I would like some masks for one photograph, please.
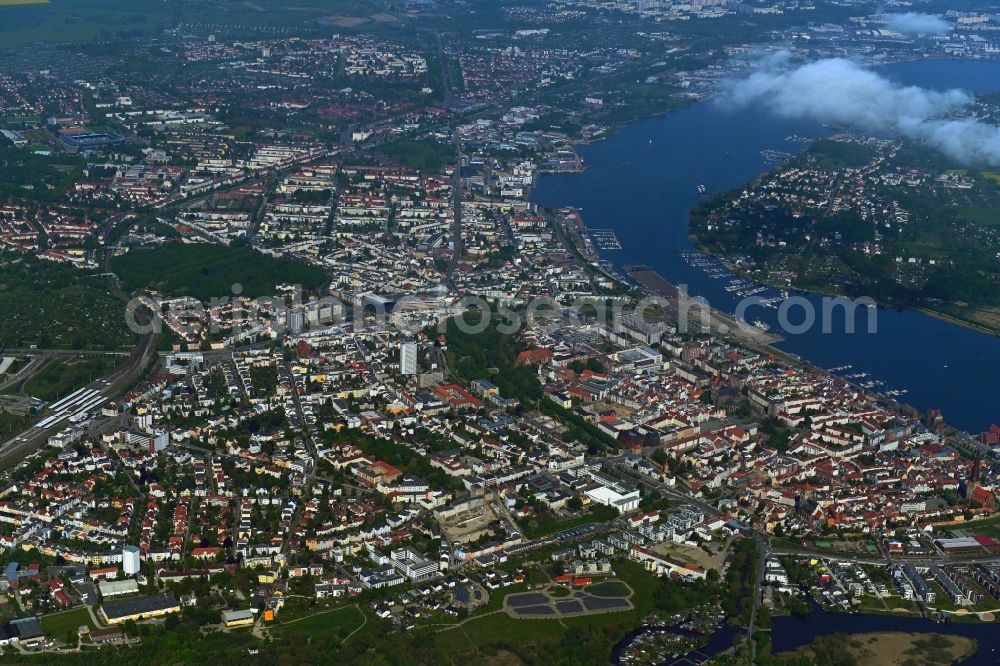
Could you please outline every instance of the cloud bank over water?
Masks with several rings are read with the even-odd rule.
[[[951,29],[951,25],[946,21],[934,15],[911,12],[892,14],[886,15],[888,29],[903,34],[917,34],[921,33],[936,34],[947,32]]]
[[[846,125],[860,130],[881,133],[895,133],[907,138],[924,142],[956,160],[969,164],[1000,165],[1000,127],[971,118],[951,118],[954,114],[968,108],[975,100],[969,93],[956,89],[940,92],[919,87],[900,85],[848,59],[832,58],[795,66],[791,64],[789,52],[780,52],[764,59],[757,70],[745,78],[731,83],[722,101],[737,108],[760,107],[783,117]]]

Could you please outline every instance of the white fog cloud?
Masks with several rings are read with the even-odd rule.
[[[1000,166],[1000,127],[972,119],[949,119],[950,115],[967,107],[974,101],[970,94],[956,89],[941,92],[896,83],[848,59],[831,58],[796,66],[789,65],[790,54],[782,52],[764,59],[759,69],[744,79],[732,83],[723,100],[738,107],[762,107],[780,116],[847,125],[864,131],[893,132],[912,139],[924,141],[949,156],[966,163],[983,163]]]
[[[886,15],[887,27],[893,31],[905,34],[914,34],[923,33],[936,34],[949,31],[952,27],[948,22],[934,15],[911,12],[906,13]]]

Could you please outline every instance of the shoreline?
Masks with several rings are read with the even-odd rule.
[[[901,414],[921,414],[920,410],[913,406],[899,401],[883,393],[867,389],[846,378],[837,375],[792,352],[786,351],[774,346],[785,339],[779,337],[775,340],[769,341],[756,340],[753,336],[740,336],[735,333],[748,327],[737,327],[725,333],[714,332],[724,339],[730,339],[741,345],[757,352],[770,355],[791,365],[799,367],[850,386],[860,393],[873,399],[891,410]],[[658,295],[657,290],[642,282],[629,273],[627,274],[638,282],[638,289]],[[650,271],[669,288],[677,289],[656,272]],[[968,433],[951,426],[954,431],[970,437]],[[713,316],[721,313],[717,309],[711,308]],[[735,321],[734,316],[722,314],[727,318]],[[772,337],[778,337],[762,331],[759,333]]]
[[[977,639],[959,634],[933,631],[916,632],[912,631],[899,630],[895,631],[872,631],[843,634],[844,649],[856,659],[859,666],[907,664],[914,650],[919,655],[934,650],[946,654],[950,663],[961,663],[979,653],[985,647]],[[800,655],[807,659],[812,653],[815,640],[798,648],[780,653],[789,656]],[[933,647],[920,644],[929,639],[937,644]]]
[[[914,307],[913,310],[960,327],[966,328],[981,333],[995,337],[1000,337],[1000,328],[995,329],[972,322],[941,312],[925,307]]]
[[[758,331],[761,335],[772,339],[758,340],[751,336],[740,336],[736,334],[753,326],[747,325],[741,327],[737,324],[730,327],[726,334],[714,330],[715,335],[733,340],[738,344],[758,352],[770,355],[785,362],[850,386],[860,393],[872,398],[899,414],[921,414],[920,410],[914,406],[899,401],[883,393],[867,389],[846,378],[839,376],[792,352],[786,351],[774,346],[785,339],[768,332]],[[639,290],[649,295],[659,296],[671,301],[670,290],[676,291],[676,287],[648,266],[641,267],[621,267],[622,271],[636,282],[635,286],[623,284],[623,286]],[[734,316],[709,306],[714,323],[728,325],[736,320]],[[649,285],[637,278],[629,268],[642,268],[642,272],[653,276],[663,284],[655,287]],[[954,431],[968,437],[972,435],[950,425]],[[618,281],[613,275],[600,271],[604,275]],[[676,308],[676,296],[672,296],[675,301],[672,305]],[[665,289],[666,293],[660,293],[660,289]]]
[[[734,326],[722,336],[735,338],[737,343],[745,345],[762,353],[766,353],[812,371],[845,383],[866,395],[902,414],[922,414],[921,410],[912,405],[901,402],[881,392],[869,390],[833,373],[794,353],[773,346],[785,340],[776,334],[759,331],[773,339],[763,341],[733,334],[750,327],[749,323],[745,327]],[[941,313],[918,307],[908,307],[900,308],[891,304],[876,302],[879,307],[913,311],[930,316],[946,323],[992,337],[1000,336],[1000,332]],[[597,140],[573,142],[573,146],[592,145],[613,137],[624,127],[646,120],[665,117],[671,113],[689,108],[695,104],[710,102],[713,97],[700,100],[688,100],[689,104],[636,118],[630,121],[611,124],[615,131],[610,131]],[[609,262],[638,284],[634,285],[622,284],[627,288],[638,288],[653,295],[659,295],[656,290],[638,281],[624,265],[620,265],[616,260],[600,258]],[[719,258],[698,241],[692,234],[689,239],[693,247],[699,254]],[[732,314],[710,307],[714,318],[721,322],[736,321]],[[905,62],[920,62],[933,59],[907,58],[880,63],[872,66],[884,66]],[[836,296],[830,292],[791,287],[791,290],[825,296]],[[993,60],[954,58],[940,58],[934,60],[988,62]],[[538,202],[531,201],[531,191],[537,185],[533,182],[527,195],[528,200],[535,206],[548,207]],[[972,437],[969,433],[949,424],[950,429],[967,437]],[[657,277],[673,290],[677,288],[657,273]],[[548,175],[572,175],[572,173],[552,173]],[[758,284],[773,287],[769,284],[754,280]],[[602,270],[602,274],[614,278]],[[582,210],[577,206],[570,204],[578,210]]]
[[[731,336],[747,343],[768,348],[784,340],[781,336],[755,327],[747,322],[738,320],[734,315],[709,305],[709,331],[722,336]],[[666,299],[675,316],[677,315],[679,289],[654,270],[647,266],[623,267],[623,270],[645,290]],[[700,308],[691,303],[693,311]]]
[[[754,282],[759,285],[775,289],[784,289],[790,291],[827,297],[849,297],[834,291],[798,286],[784,286],[768,281],[763,281],[749,274],[736,270],[726,256],[712,252],[696,235],[691,234],[689,238],[699,254],[720,260],[733,275],[745,278]],[[979,324],[936,310],[927,306],[903,306],[890,302],[876,300],[876,307],[901,311],[914,311],[969,330],[995,337],[1000,337],[1000,328],[993,328]]]

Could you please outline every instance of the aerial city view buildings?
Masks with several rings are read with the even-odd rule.
[[[1000,582],[1000,124],[1000,9],[985,2],[822,0],[272,0],[158,4],[145,0],[8,0],[0,8],[0,661],[53,664],[272,663],[338,664],[996,664]]]

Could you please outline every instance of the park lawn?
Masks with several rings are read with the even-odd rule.
[[[859,666],[894,666],[906,664],[929,663],[939,664],[958,663],[976,651],[976,642],[971,638],[932,633],[880,632],[836,635],[829,640],[840,643],[849,660]],[[794,652],[781,654],[788,656],[794,655],[800,658],[790,663],[829,663],[816,648],[816,641]]]
[[[513,619],[505,613],[501,612],[471,620],[460,626],[434,634],[434,642],[438,653],[444,656],[461,654],[500,640],[511,643],[521,644],[542,639],[558,639],[565,630],[558,622],[550,620],[525,620]]]
[[[860,167],[871,161],[875,155],[875,150],[870,146],[851,142],[821,139],[812,143],[806,151],[816,158],[823,169],[836,170],[854,167]]]
[[[575,626],[603,630],[615,627],[623,635],[637,624],[654,609],[652,576],[636,563],[625,561],[615,562],[615,569],[623,580],[627,580],[636,592],[632,599],[635,608],[631,611],[593,614],[567,618],[556,621],[545,619],[515,619],[502,612],[483,615],[467,621],[463,624],[434,634],[434,641],[438,653],[444,656],[457,655],[486,646],[497,641],[520,644],[543,640],[558,640],[569,626]],[[609,584],[620,586],[627,596],[626,587],[616,580],[595,585]],[[505,592],[521,591],[509,587]],[[494,605],[494,597],[490,597],[490,606]]]
[[[920,234],[916,240],[902,240],[898,242],[899,251],[905,255],[929,259],[942,259],[947,257],[948,253],[944,246],[944,242],[940,235],[930,230],[926,230]]]
[[[660,83],[643,83],[621,82],[609,90],[605,90],[600,94],[605,95],[607,110],[600,114],[600,120],[607,123],[627,122],[635,119],[659,114],[684,107],[691,102],[677,96],[680,88]],[[620,106],[613,103],[619,100],[628,100],[627,104]],[[606,102],[613,102],[609,106]]]
[[[978,207],[960,207],[958,210],[960,216],[983,226],[989,226],[1000,227],[1000,210],[994,208]]]
[[[621,560],[613,563],[613,568],[618,578],[625,582],[635,592],[630,599],[641,617],[653,613],[656,607],[654,593],[656,586],[652,584],[655,578],[638,563],[628,560]]]
[[[95,629],[89,613],[85,607],[79,607],[71,610],[54,614],[45,615],[41,617],[41,625],[47,637],[65,641],[70,633],[75,637],[80,626],[87,625],[91,630]]]
[[[428,173],[441,171],[445,165],[454,163],[454,147],[448,143],[443,143],[431,138],[421,139],[409,139],[403,138],[382,146],[381,151],[389,157],[415,169]]]
[[[948,594],[940,584],[935,580],[927,580],[928,585],[935,593],[935,599],[934,603],[928,603],[927,606],[938,610],[949,611],[953,612],[963,608],[965,612],[973,609],[969,607],[953,603]]]
[[[623,598],[629,596],[629,590],[621,581],[609,580],[589,585],[584,590],[593,596],[607,598]]]
[[[893,579],[881,565],[862,565],[862,568],[875,583],[882,583],[891,588],[894,583]]]
[[[191,296],[207,303],[213,298],[229,297],[235,292],[249,298],[275,295],[277,284],[301,285],[305,290],[314,291],[329,280],[321,268],[287,258],[275,258],[242,245],[222,246],[211,244],[190,244],[170,243],[154,249],[133,250],[112,260],[111,268],[130,289],[151,289],[170,296]]]
[[[984,307],[969,308],[965,310],[965,314],[963,318],[973,323],[987,328],[993,331],[1000,331],[1000,307],[982,306]]]
[[[949,526],[949,531],[955,536],[969,536],[984,535],[1000,540],[1000,516],[991,518],[974,522],[960,523]]]
[[[275,631],[288,636],[299,636],[309,638],[316,638],[333,635],[343,638],[367,623],[367,617],[364,612],[357,604],[346,607],[325,611],[275,626]]]
[[[50,402],[66,396],[78,389],[105,375],[109,374],[120,364],[124,357],[93,356],[95,357],[74,357],[62,359],[50,363],[26,383],[24,390],[28,395]]]
[[[947,529],[954,530],[958,530],[964,533],[972,535],[979,533],[985,533],[991,536],[1000,535],[1000,513],[985,518],[967,521],[950,525]]]

